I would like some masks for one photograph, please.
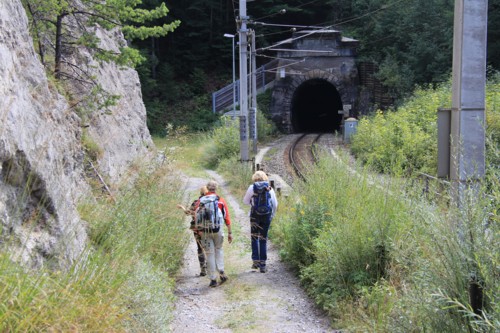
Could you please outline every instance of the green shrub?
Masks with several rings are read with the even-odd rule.
[[[308,174],[308,182],[299,186],[301,194],[284,200],[271,229],[272,240],[280,246],[282,257],[297,270],[306,289],[321,307],[339,321],[339,326],[355,331],[396,332],[495,332],[500,326],[498,266],[500,262],[500,229],[490,196],[477,200],[484,195],[473,192],[459,213],[421,198],[422,188],[412,186],[411,179],[404,184],[394,179],[378,180],[362,170],[349,170],[346,165],[324,156],[319,165]],[[475,279],[484,292],[483,313],[478,315],[473,314],[468,290]]]
[[[277,126],[275,124],[271,119],[270,121],[269,110],[271,101],[272,93],[272,89],[258,95],[257,104],[258,102],[257,125],[257,136],[259,142],[265,142],[271,137],[277,134],[278,132]]]
[[[233,158],[225,159],[221,161],[219,165],[217,170],[223,174],[225,179],[232,190],[238,196],[242,198],[247,189],[251,182],[252,176],[253,175],[251,163],[241,163],[237,157],[233,156]]]
[[[221,119],[221,125],[213,129],[207,140],[206,146],[203,151],[203,159],[207,167],[216,168],[222,160],[234,157],[238,154],[240,149],[239,132],[239,124],[237,118],[231,120],[228,116]]]
[[[407,175],[417,171],[435,175],[437,168],[437,109],[441,107],[450,107],[451,101],[451,90],[450,83],[433,88],[417,88],[412,97],[396,110],[384,113],[379,111],[373,115],[360,120],[356,133],[352,139],[351,149],[358,159],[378,171],[395,175]],[[500,159],[495,158],[494,151],[498,149],[500,142],[500,85],[497,81],[493,80],[486,85],[486,134],[488,138],[486,142],[486,153],[489,164],[497,168],[500,164]]]
[[[371,166],[376,170],[397,175],[410,173],[416,171],[435,174],[436,166],[437,146],[436,142],[437,132],[437,108],[449,105],[448,99],[451,88],[447,85],[443,85],[435,89],[425,88],[419,88],[414,92],[414,96],[396,111],[389,111],[385,113],[378,111],[375,115],[361,119],[357,132],[353,137],[351,149],[360,161]]]
[[[163,137],[167,135],[166,127],[168,123],[176,127],[186,127],[192,132],[211,130],[220,117],[212,112],[209,95],[204,94],[202,95],[193,97],[176,103],[172,102],[166,103],[162,103],[157,99],[153,99],[146,102],[147,116],[148,127],[152,134]]]

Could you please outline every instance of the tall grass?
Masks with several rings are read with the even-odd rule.
[[[0,332],[37,332],[44,331],[101,332],[134,331],[160,332],[167,330],[173,299],[173,275],[179,266],[188,238],[183,216],[174,207],[181,197],[180,187],[168,166],[141,172],[134,184],[123,188],[114,203],[104,200],[90,200],[80,206],[81,216],[88,222],[90,239],[87,249],[76,263],[66,271],[51,271],[47,269],[36,271],[25,270],[11,260],[5,252],[0,253]]]
[[[394,179],[381,183],[371,176],[367,170],[359,169],[354,173],[329,157],[323,157],[319,165],[308,174],[308,182],[300,185],[300,194],[283,203],[274,223],[271,236],[280,245],[283,258],[297,270],[306,289],[321,307],[337,320],[336,326],[355,331],[388,332],[494,332],[499,330],[499,278],[500,238],[498,221],[492,222],[490,200],[471,200],[459,210],[447,209],[421,198],[421,188],[412,188],[410,183]],[[469,289],[480,286],[484,294],[480,312],[474,314]],[[477,199],[480,195],[476,192],[473,197]]]

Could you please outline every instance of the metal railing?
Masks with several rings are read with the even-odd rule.
[[[436,197],[443,197],[448,194],[451,185],[450,181],[434,176],[421,172],[417,172],[417,175],[422,182],[422,194],[427,197],[431,196]]]
[[[240,80],[238,80],[213,93],[212,94],[212,107],[214,113],[218,113],[227,110],[235,109],[238,104],[239,106],[240,96]],[[274,60],[260,67],[256,71],[256,77],[257,93],[259,93],[266,90],[270,87],[270,83],[274,80],[274,73],[269,73],[269,70],[276,66],[279,60]],[[234,88],[234,96],[235,103],[233,106],[233,86]],[[248,78],[250,78],[250,74],[248,74]]]

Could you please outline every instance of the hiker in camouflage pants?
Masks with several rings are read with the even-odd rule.
[[[194,237],[196,241],[197,247],[198,258],[200,266],[200,276],[206,276],[207,272],[207,267],[206,262],[205,253],[202,246],[201,239],[201,234],[195,227],[195,220],[194,215],[196,206],[199,201],[199,198],[205,195],[208,191],[205,185],[200,188],[200,196],[198,199],[194,200],[190,207],[189,211],[192,216],[191,224],[190,225],[190,229],[193,230]]]

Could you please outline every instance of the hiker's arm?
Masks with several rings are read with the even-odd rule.
[[[190,206],[189,208],[184,207],[183,205],[179,204],[175,205],[180,209],[183,210],[186,215],[189,215],[194,216],[196,208],[197,202],[198,201],[194,201]]]
[[[247,190],[243,199],[243,203],[247,205],[251,205],[251,199],[254,193],[253,194],[253,189],[251,184]]]
[[[180,209],[184,211],[183,212],[187,215],[189,215],[189,210],[182,205],[180,204],[175,205]]]
[[[222,206],[223,209],[222,209],[224,220],[228,230],[228,242],[231,243],[233,239],[232,235],[231,222],[229,214],[229,210],[228,206],[226,202],[223,198],[220,198],[219,202]]]
[[[276,195],[276,191],[275,193],[274,189],[271,189],[270,193],[271,197],[272,207],[273,208],[272,215],[274,216],[276,212],[278,207],[278,203]]]
[[[230,217],[229,210],[228,206],[226,202],[223,198],[220,198],[219,201],[220,205],[219,208],[221,208],[223,215],[225,223],[225,224],[229,226],[231,223]]]
[[[231,227],[230,223],[229,225],[226,225],[228,229],[228,242],[231,243],[233,239],[232,234]]]

